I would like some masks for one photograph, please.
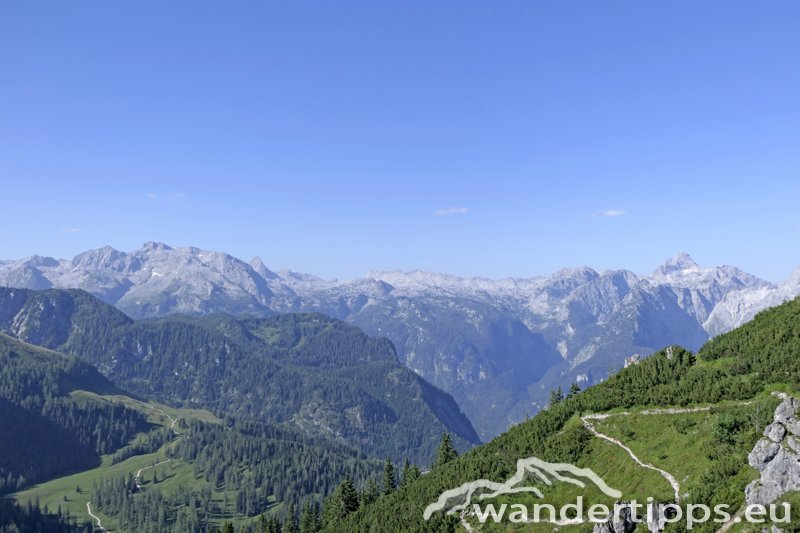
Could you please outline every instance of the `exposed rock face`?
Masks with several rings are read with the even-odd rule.
[[[663,531],[666,525],[666,517],[664,507],[656,508],[654,516],[649,516],[645,517],[639,516],[638,520],[634,519],[631,509],[626,502],[617,503],[618,507],[613,517],[606,522],[601,524],[596,524],[593,528],[592,533],[631,533],[637,530],[637,526],[639,526],[638,531],[647,531],[651,533],[659,533]],[[646,517],[648,522],[641,521]]]
[[[782,424],[778,423],[771,423],[765,430],[764,435],[770,440],[776,443],[780,443],[783,439],[787,433],[786,429]]]
[[[800,410],[800,401],[787,397],[776,409],[773,422],[764,431],[765,437],[758,441],[748,456],[749,464],[761,472],[761,478],[750,483],[745,490],[746,503],[766,505],[773,502],[787,492],[800,489],[800,454],[797,450],[800,433],[800,422],[797,417]]]
[[[730,291],[718,302],[709,315],[703,326],[710,336],[715,336],[735,328],[749,321],[759,312],[765,309],[779,305],[800,295],[800,269],[797,269],[789,279],[778,285],[753,285]]]
[[[596,524],[591,533],[631,533],[635,531],[637,525],[632,516],[630,507],[620,504],[619,509],[614,514],[614,516],[605,523],[601,524]]]
[[[636,364],[641,360],[641,356],[637,353],[632,355],[624,360],[624,367],[626,368],[629,366]]]

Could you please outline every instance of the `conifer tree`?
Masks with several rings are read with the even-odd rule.
[[[284,519],[284,524],[282,530],[285,533],[300,533],[299,528],[297,521],[296,513],[295,508],[293,503],[289,503],[286,511],[286,515]]]
[[[395,468],[391,460],[388,457],[384,466],[384,474],[382,486],[382,493],[385,495],[391,494],[395,490],[396,486],[396,479]]]
[[[564,395],[562,390],[560,386],[555,390],[551,391],[549,405],[551,406],[555,405],[559,403],[564,400]]]
[[[410,474],[411,465],[407,457],[404,461],[402,469],[400,482],[399,486],[402,487],[408,483]]]
[[[323,512],[324,522],[326,526],[333,524],[343,519],[353,512],[357,510],[359,506],[359,497],[357,492],[349,475],[333,492],[325,502]]]
[[[452,440],[449,433],[444,433],[440,444],[437,450],[437,453],[434,465],[438,467],[448,463],[458,457],[458,453],[452,443]]]
[[[341,517],[346,516],[358,509],[359,503],[358,494],[350,477],[348,476],[343,482],[340,487],[341,489]]]
[[[319,530],[319,523],[318,508],[316,503],[310,501],[305,505],[300,522],[300,533],[317,533]]]
[[[377,485],[371,476],[366,483],[365,487],[361,494],[361,505],[366,506],[372,503],[377,500],[380,495],[379,490]]]

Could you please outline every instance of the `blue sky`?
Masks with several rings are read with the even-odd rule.
[[[649,272],[665,258],[685,249],[702,264],[734,264],[772,280],[785,279],[800,263],[800,31],[800,5],[796,2],[448,2],[325,2],[4,2],[0,8],[0,180],[2,187],[0,258],[15,258],[37,253],[61,257],[106,244],[128,251],[149,240],[227,251],[245,259],[260,254],[268,265],[347,279],[374,269],[424,269],[466,275],[526,277],[578,265]]]

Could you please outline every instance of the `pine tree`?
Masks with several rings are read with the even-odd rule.
[[[415,481],[421,477],[422,473],[420,467],[416,464],[412,464],[412,466],[409,473],[409,483]]]
[[[310,523],[313,528],[313,532],[317,532],[321,530],[321,512],[319,507],[316,502],[312,502]]]
[[[323,512],[324,524],[328,526],[336,523],[358,509],[359,505],[359,497],[357,492],[349,475],[333,492],[325,502]]]
[[[372,503],[377,500],[380,495],[377,485],[371,476],[366,483],[365,487],[361,494],[361,505],[366,506]]]
[[[421,472],[419,466],[415,464],[410,463],[408,459],[406,459],[403,466],[401,481],[400,482],[400,486],[404,486],[415,481],[421,476]]]
[[[223,529],[223,533],[235,533],[234,527],[232,523],[228,522],[226,522]]]
[[[305,505],[300,522],[300,529],[301,533],[317,533],[319,530],[319,521],[317,503],[309,502]]]
[[[437,453],[434,465],[438,467],[450,462],[458,457],[458,453],[452,443],[452,439],[448,433],[444,433],[440,444],[437,450]]]
[[[396,479],[395,468],[393,464],[388,457],[384,466],[384,474],[382,486],[382,493],[385,495],[391,494],[395,490],[396,486]]]
[[[299,526],[298,526],[295,508],[293,503],[289,502],[286,512],[286,515],[284,519],[284,524],[282,530],[286,533],[300,533]]]
[[[342,483],[340,486],[340,494],[341,500],[339,517],[342,518],[357,510],[359,505],[358,494],[349,475]]]
[[[411,468],[412,467],[407,457],[404,461],[401,473],[401,477],[399,486],[402,487],[408,483]]]
[[[571,385],[569,390],[567,394],[567,398],[571,398],[580,392],[581,390],[580,386],[576,383],[573,382]]]
[[[564,400],[564,395],[562,390],[560,386],[555,390],[551,391],[549,405],[551,406],[555,405],[559,403]]]
[[[279,520],[273,515],[266,516],[262,514],[261,525],[261,533],[281,533],[282,528]]]

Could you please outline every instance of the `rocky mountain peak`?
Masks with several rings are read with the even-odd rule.
[[[174,249],[167,244],[159,242],[149,241],[144,243],[140,251],[146,252],[161,251],[166,251]]]
[[[784,284],[787,288],[794,289],[800,289],[800,268],[797,268],[792,274],[789,278]]]
[[[27,259],[27,263],[31,266],[36,267],[57,267],[59,264],[58,260],[51,257],[42,256],[34,255]]]
[[[84,252],[75,256],[72,261],[72,266],[78,268],[95,270],[110,269],[116,269],[120,267],[122,262],[127,254],[116,249],[110,246],[104,246],[97,249]]]
[[[610,365],[622,365],[623,354],[650,353],[675,342],[697,349],[708,336],[730,330],[761,310],[800,294],[800,272],[778,287],[732,267],[700,268],[688,254],[678,254],[660,267],[652,277],[640,277],[627,270],[608,270],[600,273],[588,267],[563,269],[547,277],[507,279],[466,278],[429,272],[378,272],[348,281],[326,280],[289,271],[272,272],[258,256],[247,263],[228,254],[191,247],[172,248],[160,242],[148,242],[140,249],[126,254],[110,247],[87,251],[69,262],[37,257],[20,261],[0,261],[0,286],[33,288],[82,288],[137,319],[176,313],[195,315],[219,312],[232,314],[264,315],[293,311],[318,312],[348,320],[374,335],[389,337],[395,344],[400,360],[420,375],[453,393],[477,422],[483,435],[491,436],[545,403],[547,391],[582,378],[588,386],[604,378]],[[486,390],[502,391],[504,397],[520,399],[488,407],[480,403]]]
[[[270,280],[278,278],[278,275],[272,271],[268,269],[259,256],[255,256],[249,263],[252,268],[262,277],[266,280]]]
[[[658,267],[654,273],[656,275],[667,275],[700,268],[694,260],[688,253],[681,252],[666,261],[659,267]]]

